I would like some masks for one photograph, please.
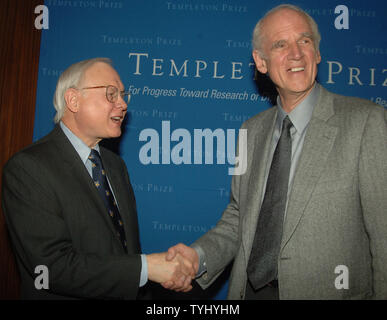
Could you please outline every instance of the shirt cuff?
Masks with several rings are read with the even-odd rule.
[[[145,254],[141,254],[141,260],[142,264],[140,280],[139,287],[141,287],[145,285],[147,283],[148,279],[148,267],[147,263],[146,256]]]
[[[196,278],[200,277],[201,275],[207,271],[207,268],[205,258],[205,254],[203,250],[200,246],[194,244],[190,246],[196,251],[199,257],[199,266],[198,271],[196,275]]]

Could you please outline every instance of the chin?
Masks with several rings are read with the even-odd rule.
[[[117,131],[109,132],[105,135],[105,139],[117,138],[121,136],[121,130]]]
[[[122,132],[121,128],[117,133],[115,137],[120,137],[122,133]]]
[[[121,136],[121,130],[119,133],[111,135],[111,138],[117,138]]]
[[[293,92],[301,93],[306,92],[312,88],[314,86],[309,84],[306,84],[301,86],[297,86],[293,88],[292,89]]]

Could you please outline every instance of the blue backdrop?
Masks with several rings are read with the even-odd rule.
[[[39,67],[34,140],[41,138],[53,128],[54,111],[52,100],[57,80],[61,72],[72,63],[94,57],[111,57],[124,85],[133,93],[124,132],[118,150],[128,167],[137,201],[142,249],[146,253],[162,251],[179,242],[190,244],[216,224],[228,202],[231,178],[228,172],[232,161],[226,157],[222,165],[222,156],[231,149],[215,145],[206,152],[214,154],[212,163],[205,163],[205,150],[203,146],[202,164],[194,164],[194,129],[209,129],[225,135],[225,146],[237,137],[227,135],[227,131],[237,135],[243,121],[271,106],[267,98],[259,94],[254,77],[254,68],[251,53],[251,37],[254,26],[262,14],[282,1],[214,0],[155,0],[151,1],[137,0],[118,1],[86,0],[46,0],[45,4],[49,10],[49,29],[42,32]],[[305,9],[318,22],[322,38],[320,48],[322,59],[319,69],[318,79],[322,85],[333,92],[370,99],[386,107],[387,67],[386,2],[378,0],[322,1],[319,5],[314,1],[289,1]],[[191,155],[184,153],[186,162],[176,165],[176,156],[171,158],[167,145],[172,150],[183,138],[163,145],[176,129],[186,129],[174,132],[185,134],[185,143],[191,142]],[[146,137],[147,129],[158,134],[159,145],[153,163],[146,164],[146,154],[142,159],[140,150],[149,146],[150,137]],[[339,15],[334,12],[337,5],[347,5],[349,29],[336,29],[334,22]],[[222,279],[212,297],[221,300],[226,297],[227,281]],[[163,125],[170,127],[170,133],[161,130]]]

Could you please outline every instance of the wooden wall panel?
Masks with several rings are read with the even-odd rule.
[[[0,0],[0,7],[0,83],[0,176],[2,176],[3,167],[7,160],[16,152],[32,142],[38,69],[41,31],[35,28],[34,23],[36,16],[34,12],[36,5],[43,4],[43,0]],[[0,299],[19,299],[19,278],[5,225],[4,216],[0,208]]]

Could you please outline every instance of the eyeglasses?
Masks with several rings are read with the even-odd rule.
[[[121,98],[123,99],[125,103],[129,104],[130,100],[131,97],[130,92],[122,91],[118,91],[120,90],[116,87],[112,85],[108,85],[106,86],[100,86],[86,87],[78,89],[79,90],[89,89],[102,88],[106,88],[106,98],[109,102],[113,103],[117,102],[118,98],[118,94],[120,94]]]

